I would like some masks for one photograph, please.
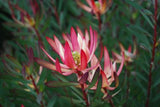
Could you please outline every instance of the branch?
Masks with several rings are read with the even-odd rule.
[[[150,93],[151,89],[152,75],[152,71],[155,57],[156,42],[157,40],[156,41],[157,35],[157,14],[158,4],[158,0],[155,0],[155,8],[154,13],[155,11],[154,18],[155,22],[154,27],[154,34],[153,43],[152,56],[150,64],[149,74],[148,83],[147,99],[146,102],[145,107],[148,107],[149,105]]]

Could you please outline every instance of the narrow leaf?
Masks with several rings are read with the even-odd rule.
[[[99,66],[96,70],[96,71],[90,84],[87,88],[88,89],[92,88],[96,83],[98,79],[99,75],[100,69]]]
[[[102,84],[102,76],[99,76],[97,88],[94,98],[94,99],[98,97],[99,96],[100,96]]]
[[[54,105],[56,101],[57,97],[55,96],[53,96],[49,101],[47,107],[54,107]]]
[[[78,83],[68,82],[64,82],[52,81],[48,81],[50,82],[46,82],[45,85],[47,85],[49,87],[63,87],[74,86],[78,86],[80,84]]]
[[[80,84],[83,84],[87,81],[89,73],[87,72],[83,75],[82,75],[81,79],[79,81]]]

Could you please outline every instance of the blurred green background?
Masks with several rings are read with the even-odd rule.
[[[5,107],[20,107],[22,103],[26,107],[37,107],[42,106],[41,101],[42,101],[45,107],[61,107],[65,106],[72,107],[83,107],[85,103],[84,103],[81,90],[72,86],[68,87],[56,88],[45,86],[45,81],[76,81],[76,77],[74,74],[66,77],[55,73],[45,68],[40,72],[38,63],[34,63],[30,66],[28,66],[29,58],[28,58],[26,49],[32,46],[34,56],[47,60],[48,60],[43,51],[39,49],[38,37],[35,29],[31,29],[20,25],[14,21],[11,15],[11,10],[8,3],[15,4],[26,11],[29,15],[35,19],[35,27],[42,39],[45,48],[54,58],[59,57],[51,48],[45,38],[47,36],[52,38],[55,34],[63,44],[62,33],[70,33],[71,27],[79,26],[83,32],[91,26],[103,38],[102,41],[103,45],[106,46],[111,56],[112,51],[120,53],[119,41],[127,49],[131,45],[133,49],[134,41],[134,38],[136,42],[137,52],[136,58],[126,66],[123,67],[123,71],[119,77],[119,87],[113,91],[109,91],[110,95],[116,94],[112,99],[116,107],[140,107],[144,106],[147,97],[148,79],[150,64],[152,53],[153,36],[154,32],[154,4],[153,0],[114,0],[111,6],[106,13],[101,16],[102,22],[102,29],[99,31],[98,25],[98,21],[95,16],[85,11],[78,6],[75,0],[35,0],[39,4],[36,16],[32,11],[32,7],[29,0],[0,0],[0,49],[1,58],[0,67],[0,106]],[[158,24],[157,33],[158,33],[155,57],[155,61],[153,65],[152,74],[152,83],[150,101],[150,106],[156,107],[160,106],[160,65],[160,46],[159,44],[160,40],[159,36],[160,30],[159,28],[160,22],[159,18],[160,14],[160,8],[158,8]],[[111,105],[106,101],[102,100],[103,93],[98,93],[99,96],[91,100],[91,107],[108,107]],[[32,80],[27,79],[27,75],[32,74],[37,84],[40,94],[37,95],[32,85],[31,87]],[[14,9],[14,13],[17,19],[21,20],[22,14],[16,9]],[[89,96],[94,96],[94,91],[89,90]],[[101,50],[98,48],[95,54],[98,56]],[[86,0],[80,0],[85,4],[87,5]],[[26,71],[24,74],[24,68]],[[158,2],[160,5],[160,0]]]

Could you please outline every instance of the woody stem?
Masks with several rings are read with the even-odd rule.
[[[103,88],[106,94],[107,93],[110,97],[108,100],[111,106],[111,107],[115,107],[113,101],[112,100],[112,96],[109,95],[106,88]]]
[[[102,21],[100,16],[100,12],[98,15],[99,28],[100,32],[101,31]]]
[[[37,95],[39,94],[39,91],[34,80],[32,75],[30,75],[30,79],[32,80],[32,83],[36,91]]]
[[[39,41],[40,46],[44,47],[42,40],[42,39],[38,30],[36,27],[37,26],[33,26],[33,28],[38,38],[38,43]]]
[[[149,74],[148,81],[148,86],[147,97],[145,107],[148,107],[149,106],[149,102],[151,89],[152,75],[152,71],[155,57],[155,53],[157,38],[157,20],[158,6],[158,0],[155,0],[155,4],[154,15],[155,24],[154,25],[154,30],[153,45],[152,52],[152,56],[150,64]]]
[[[35,89],[37,94],[38,96],[39,94],[39,89],[38,89],[34,79],[32,75],[29,76]],[[41,102],[41,107],[44,107],[44,105],[41,99],[40,104]]]
[[[81,88],[83,95],[84,101],[85,99],[86,107],[89,107],[89,102],[87,96],[87,94],[84,88],[84,84],[82,83],[80,83]],[[77,73],[80,78],[83,74],[81,74],[81,72],[77,70]]]
[[[89,107],[89,102],[88,101],[87,94],[84,88],[84,84],[80,84],[81,86],[82,91],[83,93],[83,97],[86,103],[86,107]]]

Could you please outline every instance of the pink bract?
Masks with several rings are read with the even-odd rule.
[[[101,15],[105,13],[108,9],[112,3],[112,0],[96,0],[98,1],[92,0],[86,0],[86,2],[87,2],[89,6],[86,5],[81,2],[79,1],[81,0],[76,0],[78,5],[83,9],[87,11],[88,12],[92,13],[96,15],[96,17],[100,17],[98,16]]]
[[[124,55],[122,52],[122,58],[121,63],[118,70],[116,68],[116,61],[111,61],[109,57],[108,51],[106,47],[104,47],[104,70],[101,70],[102,80],[102,87],[105,88],[110,89],[108,90],[113,90],[117,87],[116,86],[114,87],[110,87],[110,86],[114,80],[116,83],[116,79],[120,74],[122,70],[124,63]]]
[[[110,90],[114,90],[118,85],[118,77],[120,74],[122,70],[124,63],[124,54],[122,54],[122,58],[121,63],[118,70],[116,68],[116,61],[112,61],[109,56],[108,51],[106,47],[104,47],[104,68],[103,70],[101,66],[99,63],[100,72],[102,79],[102,90],[105,89]],[[96,68],[90,72],[89,75],[88,81],[91,82],[96,71]],[[99,61],[98,60],[95,55],[91,61],[91,64],[95,65],[95,62]],[[94,90],[97,88],[98,79],[97,82],[94,87],[90,88]],[[111,88],[111,84],[114,82],[116,82],[116,85],[112,87]]]
[[[124,47],[120,42],[119,45],[120,47],[122,52],[124,52],[125,60],[125,64],[132,62],[133,62],[133,60],[136,56],[137,53],[136,44],[134,40],[134,48],[132,53],[132,49],[131,45],[129,45],[128,50],[124,48]],[[122,59],[122,55],[119,54],[115,52],[112,52],[113,56],[117,62],[120,62]]]
[[[54,34],[54,40],[48,37],[46,37],[47,40],[50,45],[55,52],[60,56],[61,60],[61,62],[57,59],[52,58],[50,54],[42,47],[41,48],[47,56],[54,64],[51,63],[40,59],[39,58],[35,58],[36,62],[41,65],[47,68],[52,70],[57,71],[63,75],[69,75],[73,73],[76,73],[80,71],[81,74],[83,74],[88,71],[96,67],[98,64],[94,65],[96,66],[91,66],[89,67],[87,66],[90,62],[93,56],[96,49],[97,43],[97,39],[98,35],[97,32],[90,27],[89,33],[86,29],[84,35],[78,26],[77,29],[77,34],[73,27],[72,26],[71,30],[71,34],[70,35],[62,34],[64,41],[65,39],[65,43],[63,46],[62,44],[56,36]]]

